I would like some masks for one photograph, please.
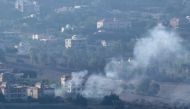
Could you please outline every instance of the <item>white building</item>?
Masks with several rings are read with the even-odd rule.
[[[108,44],[105,40],[101,40],[101,46],[103,47],[107,47],[108,45]]]
[[[0,90],[1,92],[0,93],[4,95],[5,93],[5,89],[7,85],[7,83],[5,82],[0,82]]]
[[[100,19],[97,23],[97,29],[100,29],[104,27],[104,22],[105,20],[103,18],[101,21]]]
[[[60,78],[61,82],[61,87],[63,88],[64,92],[69,93],[73,92],[72,91],[72,86],[70,80],[71,80],[71,76],[68,76],[64,75]]]
[[[71,76],[66,75],[62,75],[64,76],[61,76],[60,81],[61,79],[61,84],[62,86],[66,84],[67,81],[71,79]]]
[[[38,2],[35,0],[16,0],[15,4],[15,8],[22,13],[31,16],[29,15],[39,14],[40,11]]]
[[[28,87],[27,90],[27,96],[33,98],[34,99],[38,99],[39,97],[39,93],[40,95],[39,90],[39,88],[37,87]]]
[[[16,0],[15,7],[15,8],[21,12],[24,12],[24,1],[22,0]]]
[[[76,94],[81,92],[83,87],[82,84],[74,80],[71,79],[75,77],[69,76],[67,76],[63,75],[60,80],[61,80],[61,84],[62,90],[65,92],[63,93],[70,94]]]
[[[50,36],[42,34],[33,34],[32,36],[32,40],[35,40],[45,42],[52,40],[52,36]]]
[[[82,49],[86,48],[87,44],[87,40],[84,38],[79,38],[75,35],[73,35],[72,38],[68,39],[65,39],[65,47],[67,48],[71,48]]]
[[[35,85],[35,87],[37,87],[39,89],[43,88],[42,87],[42,86],[41,82],[37,82]]]

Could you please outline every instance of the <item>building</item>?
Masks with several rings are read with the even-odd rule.
[[[26,101],[28,99],[27,88],[28,87],[16,85],[11,85],[13,86],[6,86],[6,87],[4,91],[4,95],[6,100],[9,101]]]
[[[65,85],[67,81],[71,80],[71,76],[67,75],[63,75],[63,77],[62,75],[60,79],[61,81],[61,85],[64,86]]]
[[[61,86],[64,92],[64,93],[73,95],[74,94],[80,93],[81,92],[83,88],[82,84],[78,83],[77,82],[72,80],[72,78],[74,77],[70,76],[63,75],[60,80],[61,80]]]
[[[35,98],[45,97],[49,97],[54,98],[55,96],[55,88],[50,87],[50,86],[43,83],[44,82],[40,83],[42,82],[37,82],[35,85],[35,87],[32,87],[28,90],[30,95],[33,95],[30,97],[37,99]]]
[[[4,95],[5,93],[5,87],[6,89],[7,83],[5,82],[0,82],[0,93]]]
[[[88,44],[87,42],[88,48],[92,49],[90,48],[103,48],[108,46],[108,42],[105,40],[88,40]]]
[[[99,30],[103,30],[101,29],[106,30],[124,30],[130,27],[131,27],[131,23],[125,20],[117,19],[118,18],[115,18],[111,19],[102,19],[98,21],[97,22],[97,29]]]
[[[65,75],[63,75],[60,79],[61,83],[60,81],[61,85],[62,89],[63,87],[64,92],[69,93],[71,93],[72,89],[72,86],[70,82],[71,78],[71,76]]]
[[[39,10],[40,12],[38,2],[35,0],[16,0],[15,4],[15,8],[22,13],[24,14],[22,15],[27,15],[31,17],[35,17],[32,15],[39,14]]]
[[[101,46],[103,47],[107,47],[108,45],[108,43],[104,40],[99,41],[101,42]]]
[[[52,40],[52,36],[50,36],[42,34],[33,34],[32,36],[32,40],[40,41],[45,42]]]
[[[55,88],[47,87],[45,87],[41,89],[41,91],[40,96],[43,97],[49,97],[54,98],[55,96]]]
[[[170,21],[170,26],[173,28],[178,28],[180,20],[178,19],[180,18],[172,18]]]
[[[39,97],[39,93],[40,95],[39,90],[39,88],[37,87],[28,87],[27,90],[27,96],[33,98],[34,99],[38,99]]]
[[[65,40],[65,46],[67,49],[70,48],[77,49],[82,50],[80,49],[85,49],[87,45],[87,39],[83,38],[79,38],[77,35],[73,35],[72,38],[66,39]]]
[[[39,88],[39,89],[43,88],[40,86],[42,85],[41,82],[37,82],[35,85],[35,87]]]
[[[29,82],[34,81],[36,80],[35,74],[33,73],[31,73],[31,75],[28,73],[0,73],[0,83],[5,82],[9,84],[22,84],[26,82],[27,81],[31,81]],[[32,76],[33,75],[35,76]]]
[[[104,27],[104,22],[105,20],[103,18],[101,21],[100,19],[97,23],[97,29],[100,29]]]
[[[92,52],[90,51],[95,52],[96,52],[102,48],[105,48],[109,46],[109,43],[105,40],[88,40],[85,38],[80,38],[75,35],[73,35],[72,38],[69,39],[65,39],[65,48],[69,49],[80,50],[86,50],[88,52]]]
[[[15,76],[13,73],[0,73],[0,82],[14,83],[16,81]]]
[[[22,0],[16,0],[15,7],[15,8],[21,12],[24,12],[24,1]]]
[[[16,100],[23,101],[27,101],[29,96],[30,97],[33,99],[38,99],[39,97],[40,92],[39,94],[39,88],[35,87],[24,86],[20,85],[11,85],[9,86],[2,86],[3,92],[4,95],[6,100],[9,101],[18,101]]]

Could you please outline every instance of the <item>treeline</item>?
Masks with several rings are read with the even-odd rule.
[[[64,99],[59,97],[53,98],[47,97],[39,98],[39,100],[35,100],[30,98],[29,97],[27,102],[25,102],[18,100],[14,101],[14,103],[16,103],[20,105],[23,103],[30,103],[32,106],[32,103],[38,103],[39,105],[39,106],[56,104],[63,104],[64,107],[65,105],[68,109],[72,107],[74,108],[74,107],[78,109],[97,109],[95,108],[104,109],[142,109],[189,109],[190,107],[190,105],[188,104],[178,102],[172,103],[154,102],[149,102],[143,99],[140,99],[133,102],[126,102],[121,99],[120,98],[120,97],[114,94],[110,94],[112,95],[105,96],[102,100],[94,99],[88,99],[84,97],[81,95],[77,95],[73,97],[65,98]],[[0,102],[3,103],[8,103],[11,105],[12,102],[6,102],[3,96],[0,95]],[[23,104],[24,105],[26,104]]]

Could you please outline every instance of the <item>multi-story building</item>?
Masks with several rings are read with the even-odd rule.
[[[14,84],[5,84],[7,85],[2,84],[1,87],[1,91],[7,101],[27,101],[29,97],[36,100],[40,97],[41,91],[40,93],[40,88],[33,86],[35,87],[31,86],[27,86]]]
[[[87,50],[85,51],[89,52],[93,51],[91,52],[96,52],[98,50],[102,48],[108,47],[109,46],[107,41],[105,40],[88,40],[85,38],[79,38],[75,35],[73,36],[71,36],[73,37],[69,39],[65,39],[65,48],[69,49],[80,50]]]
[[[39,10],[40,12],[38,2],[35,0],[16,0],[15,7],[16,9],[22,13],[24,14],[22,15],[32,15],[39,14]],[[35,16],[30,16],[33,17]]]
[[[6,86],[5,90],[4,91],[4,95],[6,100],[9,101],[26,101],[28,99],[27,88],[28,87],[16,85],[12,86],[14,85],[10,86]]]
[[[87,45],[87,39],[83,38],[79,38],[78,36],[74,35],[71,37],[73,38],[65,39],[65,47],[67,48],[71,48],[80,50],[81,49],[85,49]]]

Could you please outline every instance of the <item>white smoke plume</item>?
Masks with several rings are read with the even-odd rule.
[[[71,82],[70,83],[75,85],[77,87],[83,86],[81,85],[83,84],[85,80],[85,76],[87,76],[88,72],[86,71],[82,71],[77,73],[72,73],[72,79],[69,81],[67,82]]]
[[[118,94],[118,95],[122,93],[123,91],[122,81],[113,79],[105,76],[99,75],[93,75],[89,77],[85,85],[85,89],[83,90],[82,95],[88,98],[102,98],[107,95],[109,95],[113,93]]]
[[[82,71],[78,72],[73,72],[71,75],[71,79],[70,79],[66,81],[65,82],[61,87],[56,89],[55,91],[55,95],[58,96],[65,96],[66,93],[73,93],[71,92],[76,91],[77,88],[78,89],[82,88],[83,84],[85,81],[85,77],[87,76],[88,72],[86,71]],[[77,90],[77,94],[78,93],[82,93],[80,91],[82,90]]]
[[[144,71],[140,72],[146,74],[146,70],[143,69],[147,69],[151,66],[156,63],[160,64],[155,67],[160,67],[159,65],[161,65],[165,67],[167,67],[163,70],[168,70],[167,72],[171,72],[175,74],[174,75],[182,75],[181,73],[177,74],[177,73],[173,67],[169,68],[169,71],[168,68],[168,63],[173,63],[178,62],[185,63],[187,59],[186,60],[186,55],[188,55],[189,54],[186,49],[183,45],[183,40],[174,31],[168,30],[163,26],[161,24],[154,28],[155,29],[150,30],[146,37],[137,40],[136,45],[135,43],[134,54],[133,58],[130,62],[119,59],[114,59],[109,63],[107,65],[105,69],[105,73],[104,75],[96,74],[90,75],[84,82],[84,78],[87,73],[88,72],[81,72],[77,74],[73,73],[72,75],[73,77],[71,81],[80,85],[84,83],[84,85],[83,89],[80,93],[84,96],[88,98],[101,98],[112,93],[114,93],[120,95],[124,92],[126,91],[126,85],[131,83],[134,84],[138,84],[143,77],[145,75],[140,75],[130,76],[134,74],[139,74],[139,69]],[[147,78],[150,75],[146,75]],[[155,72],[150,72],[153,73]]]
[[[141,67],[145,68],[149,66],[152,62],[153,61],[160,61],[165,60],[170,57],[175,56],[175,58],[182,58],[182,54],[185,52],[185,48],[182,45],[183,40],[173,31],[167,31],[165,27],[160,24],[159,25],[149,32],[148,37],[143,38],[138,40],[135,46],[134,51],[134,56],[133,67],[138,68],[136,67]]]

